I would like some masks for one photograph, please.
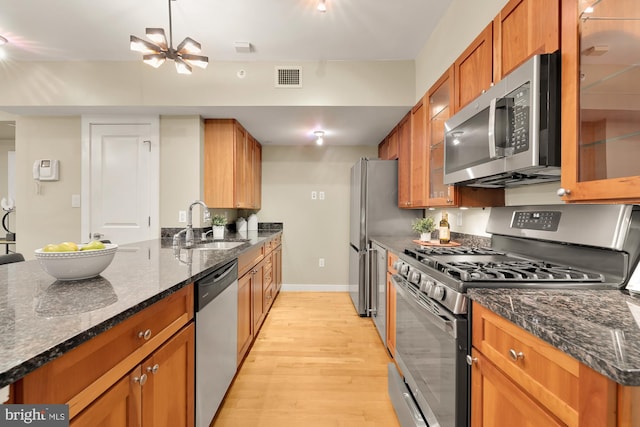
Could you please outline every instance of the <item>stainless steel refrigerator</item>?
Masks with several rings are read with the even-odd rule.
[[[360,316],[373,316],[380,333],[384,340],[384,316],[377,313],[385,314],[386,284],[379,284],[377,278],[379,269],[387,266],[377,266],[377,252],[371,248],[370,236],[408,236],[412,233],[411,226],[413,220],[423,216],[423,210],[406,210],[398,208],[398,166],[396,160],[366,159],[362,158],[351,167],[350,207],[349,290],[354,307]]]

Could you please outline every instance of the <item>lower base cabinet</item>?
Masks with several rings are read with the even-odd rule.
[[[563,352],[486,308],[474,303],[472,316],[471,389],[471,427],[554,426],[609,427],[623,427],[640,426],[640,387],[627,387],[616,383]]]
[[[195,330],[192,322],[157,350],[141,364],[135,368],[72,420],[70,425],[74,427],[131,427],[136,426],[173,427],[194,426],[194,366]]]
[[[30,373],[14,384],[15,403],[65,403],[69,405],[70,426],[101,426],[105,427],[142,426],[192,427],[194,423],[194,395],[195,327],[193,321],[194,308],[193,285],[188,285],[134,315]]]
[[[278,234],[258,248],[253,249],[239,257],[238,302],[238,350],[237,359],[238,367],[242,364],[244,358],[248,352],[274,301],[281,286],[282,270],[282,258],[281,235]]]

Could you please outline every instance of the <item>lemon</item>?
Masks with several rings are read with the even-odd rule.
[[[62,242],[62,243],[58,245],[59,249],[59,251],[63,252],[70,251],[79,251],[78,246],[76,243],[72,242]]]
[[[89,250],[96,250],[105,249],[105,244],[101,242],[96,240],[92,240],[92,241],[82,247],[80,250],[84,251]]]

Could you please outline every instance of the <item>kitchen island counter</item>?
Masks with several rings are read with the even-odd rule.
[[[610,290],[536,290],[514,289],[470,289],[467,294],[475,302],[485,307],[559,349],[597,372],[622,385],[629,386],[640,386],[640,298],[629,295],[626,291]]]
[[[58,357],[198,279],[210,271],[234,259],[252,247],[278,234],[283,230],[259,230],[241,234],[227,233],[226,240],[247,239],[246,244],[227,250],[199,250],[182,248],[174,250],[171,239],[158,239],[119,246],[112,263],[99,277],[77,281],[57,281],[42,269],[37,260],[0,265],[0,388],[13,383],[35,369]]]

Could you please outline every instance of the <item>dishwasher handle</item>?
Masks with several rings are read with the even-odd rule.
[[[235,260],[217,269],[195,282],[196,294],[196,303],[195,310],[199,311],[238,279],[238,265],[237,260]]]

